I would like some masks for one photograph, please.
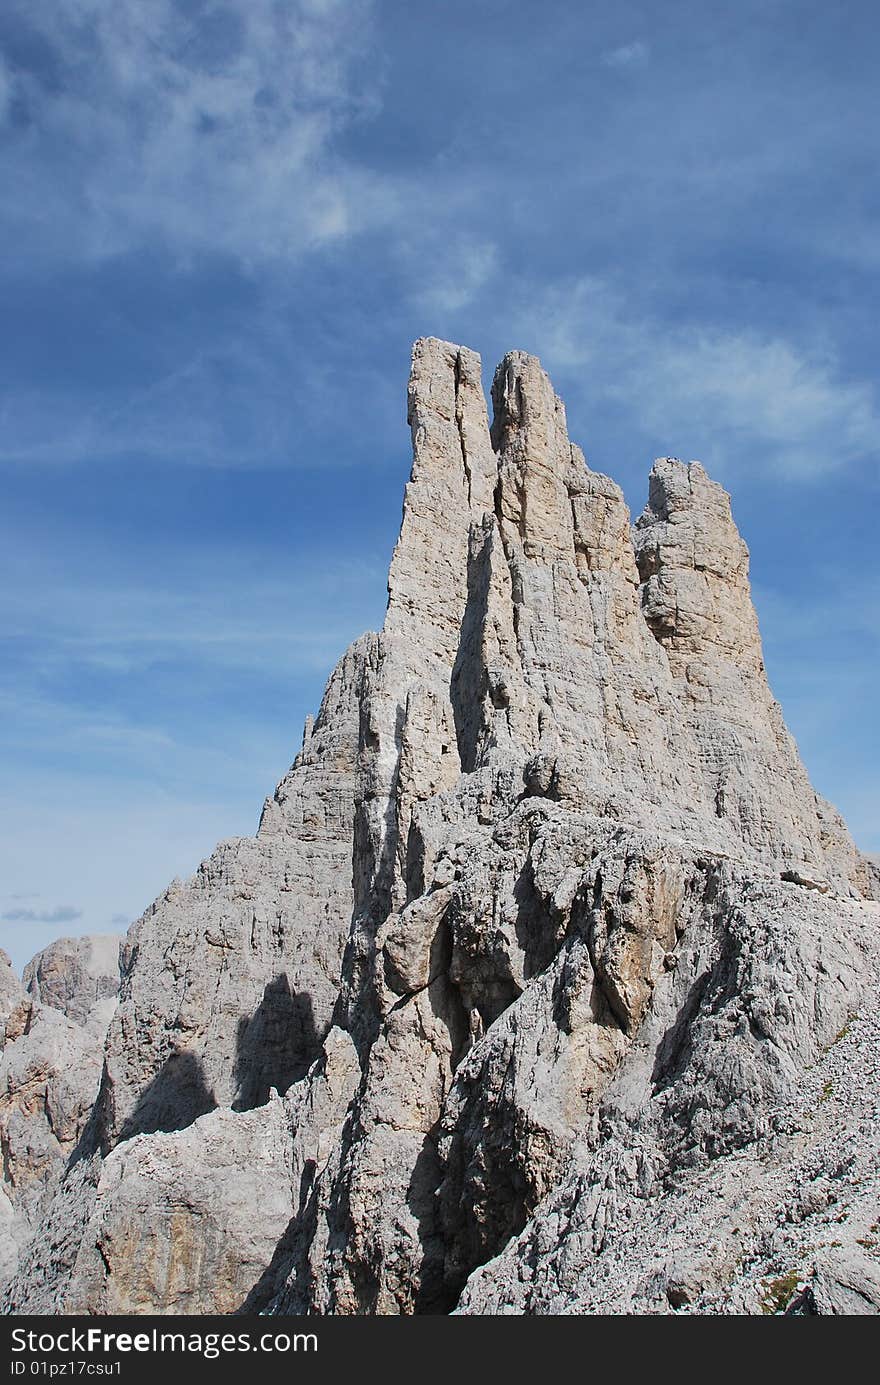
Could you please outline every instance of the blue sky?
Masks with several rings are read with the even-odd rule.
[[[254,831],[262,801],[290,761],[331,666],[351,637],[380,624],[409,455],[404,392],[412,339],[434,333],[480,350],[487,373],[514,346],[539,353],[567,404],[571,432],[595,467],[617,478],[638,513],[654,455],[698,458],[729,487],[748,544],[770,678],[817,787],[839,804],[864,848],[880,851],[876,717],[880,605],[876,551],[880,442],[876,313],[880,24],[874,4],[788,0],[669,0],[665,3],[475,0],[417,4],[377,0],[6,0],[0,15],[0,123],[2,279],[0,681],[0,942],[20,964],[55,935],[126,926],[176,874],[188,874],[219,838]]]

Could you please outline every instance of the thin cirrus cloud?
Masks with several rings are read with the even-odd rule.
[[[833,351],[823,343],[798,343],[766,332],[702,323],[663,323],[643,313],[603,280],[585,278],[537,296],[521,331],[538,342],[546,364],[580,381],[587,370],[590,396],[630,410],[636,400],[640,426],[661,446],[678,455],[697,456],[722,471],[748,469],[752,460],[785,476],[816,477],[872,455],[880,445],[880,416],[873,386],[865,380],[844,377]]]
[[[0,98],[6,109],[8,175],[18,192],[6,216],[28,225],[41,245],[99,260],[143,245],[164,245],[176,255],[227,252],[251,262],[292,255],[341,237],[390,210],[390,194],[362,170],[332,156],[334,136],[374,107],[381,78],[381,64],[363,62],[372,10],[369,0],[251,0],[244,6],[208,0],[191,8],[166,0],[61,0],[49,9],[11,0],[2,21],[7,47],[18,58],[0,73]]]
[[[269,344],[252,331],[243,340],[219,339],[203,344],[169,369],[106,401],[100,396],[87,400],[58,386],[28,391],[4,390],[0,396],[5,438],[0,443],[0,460],[48,465],[136,454],[140,459],[179,460],[191,465],[235,465],[255,457],[263,464],[281,458],[287,464],[296,456],[296,439],[291,430],[290,410],[281,399],[286,358],[272,355]]]
[[[244,544],[234,553],[202,544],[197,561],[169,542],[163,554],[164,571],[144,582],[118,576],[112,586],[88,570],[86,557],[72,550],[69,538],[57,539],[66,545],[65,563],[43,553],[37,568],[26,547],[7,531],[4,535],[6,583],[0,595],[0,623],[5,637],[23,651],[36,636],[37,672],[50,677],[62,662],[129,673],[143,672],[158,663],[194,658],[220,672],[270,661],[278,675],[304,669],[326,672],[350,640],[382,619],[385,561],[375,556],[354,556],[323,567],[310,552],[286,558],[273,574],[259,571],[260,552]],[[112,550],[103,559],[113,562]]]
[[[178,793],[192,780],[221,793],[250,775],[261,792],[291,762],[305,711],[315,711],[325,677],[351,640],[382,621],[385,562],[357,557],[324,565],[306,545],[266,566],[265,553],[243,544],[236,550],[202,543],[196,555],[166,538],[160,565],[152,561],[151,545],[129,535],[135,573],[119,570],[118,542],[92,533],[79,538],[62,528],[46,533],[47,549],[36,554],[10,530],[3,537],[6,578],[0,604],[6,664],[0,690],[0,757],[26,775],[64,766],[67,773],[137,785],[164,783]],[[207,762],[200,758],[205,742],[212,747]]]
[[[422,284],[414,292],[414,301],[421,310],[443,316],[459,313],[470,305],[494,278],[499,266],[498,246],[490,240],[474,236],[452,237],[442,253],[433,252],[427,262]]]
[[[140,459],[180,462],[190,465],[222,467],[256,463],[294,465],[301,459],[305,410],[319,408],[320,386],[309,381],[310,367],[289,341],[281,340],[279,325],[260,320],[242,327],[239,337],[220,334],[189,349],[169,369],[156,371],[132,387],[84,393],[68,389],[62,380],[27,389],[0,388],[0,417],[3,423],[0,461],[51,465],[137,455]],[[298,410],[291,409],[290,382],[295,375],[304,389]],[[303,460],[315,462],[312,453]]]

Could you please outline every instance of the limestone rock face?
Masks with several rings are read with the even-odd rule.
[[[104,1162],[90,1216],[65,1301],[68,1313],[231,1313],[246,1306],[247,1297],[272,1260],[279,1234],[298,1211],[303,1188],[328,1155],[348,1106],[358,1065],[350,1038],[334,1029],[308,1082],[295,1083],[283,1101],[274,1089],[268,1104],[243,1112],[220,1107],[179,1132],[134,1137],[118,1146]]]
[[[23,978],[24,987],[36,1003],[54,1008],[78,1024],[87,1024],[94,1008],[106,1000],[115,1001],[119,988],[119,937],[115,935],[92,935],[84,937],[59,939],[35,956],[24,969]]]
[[[6,1043],[20,1037],[26,1027],[31,1008],[31,1002],[13,969],[11,960],[4,950],[0,949],[0,1052]]]
[[[858,887],[858,867],[827,852],[820,809],[792,739],[766,681],[758,625],[749,590],[747,550],[733,523],[728,495],[695,463],[686,466],[672,458],[657,460],[649,478],[649,503],[635,525],[635,550],[642,582],[641,599],[644,618],[668,657],[679,704],[688,721],[697,750],[705,794],[714,801],[716,815],[758,858],[823,878],[830,872]]]
[[[130,930],[123,948],[120,1001],[108,1038],[99,1114],[101,1139],[108,1145],[136,1133],[179,1129],[220,1104],[246,1109],[265,1103],[271,1086],[282,1091],[304,1074],[318,1053],[332,1017],[352,908],[351,858],[362,688],[375,636],[355,643],[333,672],[321,709],[292,767],[265,805],[257,837],[223,842],[189,882],[175,881]]]
[[[0,1147],[3,1157],[2,1208],[7,1224],[5,1274],[8,1279],[16,1267],[18,1251],[40,1225],[68,1162],[77,1150],[91,1116],[100,1084],[104,1036],[115,1007],[118,987],[119,938],[113,935],[58,940],[36,956],[25,969],[22,986],[9,968],[2,974],[6,998],[6,1044],[0,1056]]]
[[[475,1270],[457,1304],[460,1313],[879,1313],[876,1255],[878,1086],[878,906],[822,899],[804,911],[796,888],[729,882],[720,898],[725,907],[737,900],[732,938],[711,940],[702,922],[682,939],[681,961],[657,993],[643,1040],[621,1066],[602,1111],[605,1128],[497,1258]],[[682,998],[696,983],[704,998],[690,1025]]]
[[[512,351],[494,374],[490,425],[475,353],[431,338],[415,346],[407,403],[414,453],[382,632],[359,639],[339,664],[295,764],[266,805],[257,838],[222,844],[189,883],[175,883],[129,932],[90,1136],[62,1181],[7,1293],[10,1308],[42,1312],[420,1313],[874,1311],[877,1301],[863,1257],[877,1105],[824,1095],[817,1075],[842,1065],[877,1086],[870,1046],[878,956],[878,875],[832,807],[815,794],[767,684],[744,547],[724,491],[696,464],[661,458],[650,472],[648,506],[633,526],[618,485],[591,470],[568,436],[564,408],[536,358]],[[829,1207],[844,1231],[826,1236]],[[797,1232],[772,1219],[781,1205]]]

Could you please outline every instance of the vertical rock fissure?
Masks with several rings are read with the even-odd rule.
[[[461,395],[462,375],[462,368],[461,351],[455,355],[454,371],[455,422],[458,434],[463,468],[467,486],[467,493],[468,507],[472,507],[473,499],[473,492],[471,471],[464,431],[463,407]]]

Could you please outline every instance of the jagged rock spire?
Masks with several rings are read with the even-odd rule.
[[[838,1032],[858,990],[860,907],[849,897],[876,884],[836,813],[816,798],[766,681],[744,547],[724,492],[697,464],[662,458],[651,472],[648,506],[633,530],[620,487],[591,469],[568,437],[564,408],[536,357],[512,351],[494,374],[490,427],[476,353],[430,337],[416,343],[407,398],[414,453],[382,632],[361,637],[340,660],[294,765],[267,801],[257,837],[222,844],[191,881],[174,883],[128,933],[119,1008],[108,1035],[101,1092],[84,1144],[51,1206],[45,1236],[30,1245],[9,1301],[44,1311],[162,1311],[171,1306],[304,1312],[413,1312],[453,1307],[469,1274],[515,1239],[579,1160],[587,1170],[581,1264],[614,1222],[613,1177],[647,1191],[662,1177],[760,1138],[768,1107],[792,1090],[798,1069]],[[244,1219],[231,1171],[248,1161],[247,1199],[263,1210]],[[183,1284],[157,1270],[182,1265]],[[218,1257],[217,1225],[230,1241]]]

